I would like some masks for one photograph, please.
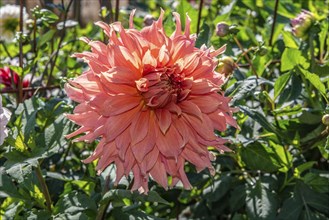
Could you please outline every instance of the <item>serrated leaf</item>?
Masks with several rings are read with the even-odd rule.
[[[329,192],[329,188],[328,184],[329,182],[329,178],[324,177],[317,175],[319,174],[311,173],[307,173],[303,178],[304,183],[311,187],[314,190],[320,193],[327,193]]]
[[[249,169],[255,170],[259,170],[267,172],[273,172],[279,170],[281,167],[279,163],[275,157],[274,153],[269,147],[265,147],[261,144],[258,142],[254,142],[241,149],[241,150],[240,154],[243,161]]]
[[[298,181],[296,185],[296,191],[301,198],[304,204],[304,206],[310,206],[314,208],[320,212],[325,214],[328,215],[329,213],[328,204],[329,198],[329,194],[319,193],[310,189],[307,185],[300,181]]]
[[[271,146],[273,149],[273,153],[274,151],[275,155],[281,166],[281,167],[279,170],[279,171],[284,172],[288,172],[292,166],[292,162],[293,158],[289,151],[282,146],[271,142]]]
[[[289,81],[291,76],[291,72],[288,72],[284,74],[277,78],[274,85],[274,100],[278,97],[279,93],[280,95],[282,91],[286,86]]]
[[[260,183],[260,181],[257,181],[254,187],[250,186],[247,189],[246,207],[248,216],[251,219],[263,219],[270,220],[275,219],[276,215],[277,206],[278,202],[276,196],[273,192],[271,192]]]
[[[95,217],[97,209],[97,207],[94,201],[84,193],[76,191],[73,191],[66,195],[65,195],[59,199],[55,206],[54,212],[55,214],[64,213],[68,214],[73,215],[84,213],[86,215],[91,215],[90,218]]]
[[[212,185],[205,189],[203,193],[207,198],[210,202],[214,202],[220,200],[229,190],[231,186],[232,181],[232,177],[230,176],[222,176],[220,180],[215,181],[214,186],[212,186]]]
[[[280,210],[278,217],[279,220],[298,220],[302,210],[303,206],[303,205],[302,201],[295,197],[290,197],[284,201],[283,205]]]
[[[311,84],[316,88],[327,101],[328,103],[328,100],[326,92],[326,88],[324,84],[321,81],[318,75],[314,74],[315,73],[310,73],[310,72],[302,68],[298,68],[300,71]]]
[[[210,39],[211,34],[210,33],[210,28],[208,24],[204,22],[202,26],[200,34],[199,34],[197,39],[196,42],[196,47],[199,48],[200,48],[204,43],[207,47]]]
[[[300,50],[292,48],[285,48],[281,58],[281,72],[284,72],[292,69],[299,64],[306,68],[309,66],[309,62],[307,61],[305,57],[302,56],[302,52]]]
[[[266,119],[264,115],[263,115],[258,111],[250,108],[246,106],[243,106],[239,105],[240,110],[247,115],[257,122],[265,129],[268,131],[272,132],[278,135],[282,134],[281,133],[278,129],[271,124],[268,119]]]
[[[240,185],[236,187],[235,187],[233,191],[232,191],[230,195],[229,200],[230,209],[232,213],[235,212],[241,208],[245,204],[246,198],[246,189],[245,185]]]
[[[283,40],[285,44],[286,47],[291,48],[298,49],[298,46],[296,42],[294,37],[292,36],[291,32],[286,31],[282,31]]]
[[[136,192],[131,192],[130,190],[116,189],[115,190],[111,190],[106,193],[105,194],[102,199],[101,202],[102,204],[107,202],[110,201],[121,201],[125,198],[132,200],[135,200],[143,202],[156,202],[168,205],[170,204],[167,201],[160,197],[160,196],[157,192],[153,191],[149,191],[148,194],[149,195],[140,194]]]

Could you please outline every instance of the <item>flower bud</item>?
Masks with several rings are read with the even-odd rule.
[[[313,24],[315,20],[314,15],[310,12],[306,10],[302,10],[302,12],[295,18],[291,20],[292,32],[296,37],[301,38],[307,38],[309,29]]]
[[[148,14],[144,17],[144,25],[147,26],[151,26],[152,24],[155,20],[155,19],[152,15]]]
[[[224,22],[219,22],[216,26],[216,35],[220,37],[224,37],[228,35],[230,32],[229,27],[230,29],[229,25]]]
[[[329,126],[329,114],[325,114],[322,118],[322,123],[327,126]]]
[[[227,77],[232,74],[232,73],[235,68],[235,64],[234,60],[230,57],[224,57],[220,59],[219,62],[217,69],[218,72],[225,75]]]
[[[258,54],[261,56],[263,56],[267,54],[268,50],[265,46],[261,46],[258,50]]]

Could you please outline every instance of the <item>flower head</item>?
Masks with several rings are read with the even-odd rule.
[[[0,68],[0,84],[3,84],[5,88],[5,90],[11,88],[18,88],[19,76],[16,72],[10,70],[10,68],[8,67],[3,67],[5,68]],[[29,87],[30,83],[29,78],[28,76],[23,79],[23,88]]]
[[[219,22],[216,26],[216,35],[220,37],[223,37],[227,36],[230,32],[229,28],[230,28],[228,24],[224,22]]]
[[[314,15],[310,12],[306,10],[302,10],[302,11],[296,18],[292,19],[291,20],[292,31],[295,36],[299,38],[306,38],[308,35],[308,31],[310,27],[311,27],[315,20]]]
[[[164,188],[168,187],[168,175],[172,177],[171,187],[181,180],[185,188],[192,188],[184,171],[185,162],[193,163],[198,171],[208,168],[213,175],[214,169],[211,163],[215,156],[206,148],[211,145],[221,152],[230,150],[223,145],[226,141],[214,134],[214,129],[225,131],[227,124],[237,126],[228,103],[230,99],[224,96],[220,88],[226,77],[214,71],[219,61],[215,57],[224,52],[225,46],[216,50],[209,49],[204,46],[200,49],[196,48],[194,35],[190,35],[190,20],[187,16],[185,31],[183,35],[179,14],[173,12],[176,22],[176,30],[169,38],[162,27],[163,11],[157,21],[139,31],[133,28],[133,11],[130,16],[130,29],[124,29],[119,22],[108,25],[102,22],[95,23],[102,28],[109,38],[109,44],[82,39],[92,47],[92,52],[76,53],[76,57],[84,59],[89,65],[90,69],[80,76],[66,84],[65,89],[69,97],[79,103],[72,114],[68,115],[69,119],[82,127],[67,136],[69,138],[81,134],[76,140],[91,142],[99,137],[100,141],[92,156],[83,161],[87,163],[98,159],[97,171],[101,172],[113,162],[116,166],[116,184],[124,175],[128,176],[132,172],[134,176],[133,190],[139,189],[140,192],[148,192],[148,181],[150,176]]]
[[[0,8],[0,40],[3,40],[7,42],[11,42],[14,38],[17,31],[19,31],[20,10],[20,6],[16,5],[6,5]],[[25,27],[25,21],[28,19],[28,15],[25,8],[23,8],[23,24]]]
[[[143,20],[143,22],[145,26],[149,26],[153,24],[152,23],[156,20],[155,19],[152,15],[148,14],[146,15],[145,16]]]
[[[0,94],[0,147],[3,144],[4,140],[8,135],[8,131],[6,127],[6,126],[9,121],[11,114],[11,112],[7,109],[2,106],[2,97]]]
[[[231,75],[235,68],[235,64],[234,60],[230,57],[224,57],[220,59],[219,62],[217,70],[219,73],[223,74],[227,77]]]

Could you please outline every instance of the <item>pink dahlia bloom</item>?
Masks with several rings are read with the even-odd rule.
[[[225,46],[214,51],[205,47],[199,49],[195,47],[195,38],[190,36],[190,20],[187,16],[185,30],[182,34],[180,17],[177,13],[173,13],[176,19],[176,31],[169,37],[165,34],[162,23],[164,11],[162,11],[159,19],[140,31],[133,28],[134,10],[130,16],[130,28],[125,30],[119,22],[108,25],[102,22],[95,23],[102,28],[109,38],[109,44],[82,39],[92,47],[92,52],[75,53],[75,57],[82,58],[89,64],[90,70],[66,84],[65,90],[70,98],[79,103],[72,114],[67,117],[81,127],[66,137],[70,138],[83,133],[77,140],[91,142],[100,137],[100,142],[92,155],[83,162],[88,163],[98,159],[97,171],[101,172],[113,162],[116,166],[116,184],[124,175],[128,176],[132,170],[134,177],[133,190],[147,193],[149,176],[165,188],[169,187],[167,176],[172,176],[171,187],[181,181],[186,189],[190,190],[191,186],[184,170],[185,161],[194,164],[198,171],[208,168],[213,175],[215,171],[210,161],[214,159],[213,154],[208,151],[207,146],[215,146],[220,152],[230,150],[223,145],[225,141],[214,134],[214,129],[221,131],[226,130],[227,124],[237,126],[228,103],[230,99],[224,96],[220,89],[225,76],[213,71],[218,63],[216,56],[224,52]]]

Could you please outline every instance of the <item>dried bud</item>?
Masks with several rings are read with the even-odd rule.
[[[147,26],[151,26],[154,21],[156,20],[152,15],[148,14],[144,17],[144,25]]]
[[[329,114],[325,114],[322,118],[322,123],[327,126],[329,126]]]
[[[315,20],[314,15],[310,12],[306,10],[302,10],[302,12],[295,18],[291,20],[292,31],[295,36],[299,38],[307,38],[309,29],[313,24]]]
[[[224,57],[220,59],[219,62],[217,69],[218,72],[225,75],[227,77],[232,74],[232,73],[235,68],[235,64],[234,60],[230,57]]]
[[[216,26],[216,35],[220,37],[223,37],[227,36],[230,32],[229,27],[230,29],[230,26],[224,22],[219,22]]]

